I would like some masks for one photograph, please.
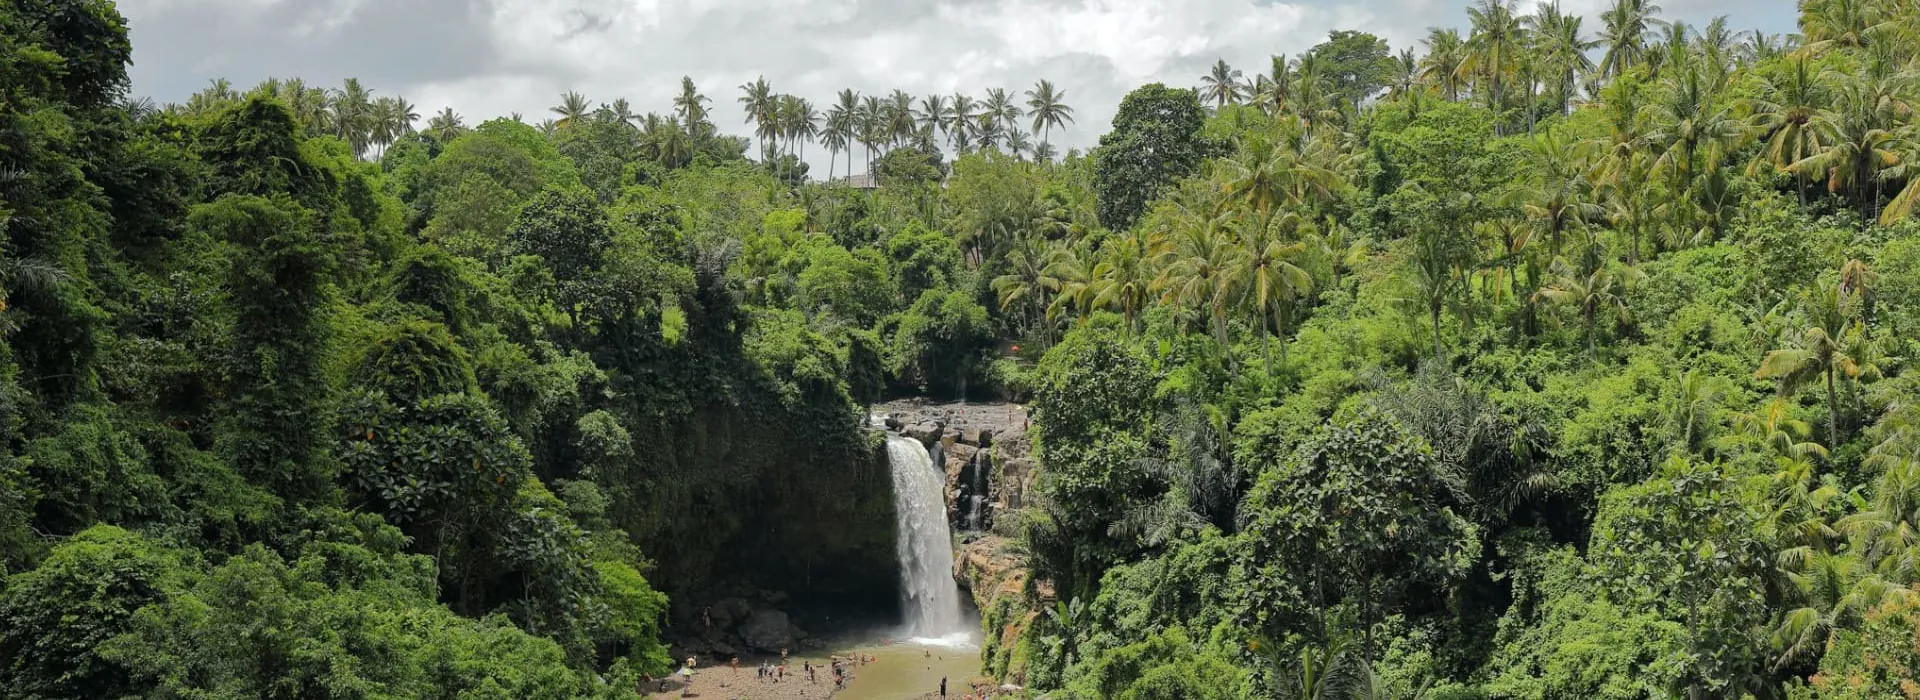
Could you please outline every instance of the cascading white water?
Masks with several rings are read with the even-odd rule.
[[[936,468],[927,448],[916,439],[889,435],[887,444],[896,504],[897,551],[904,598],[903,610],[910,636],[926,638],[950,637],[969,633],[963,618],[958,586],[952,575],[954,557],[944,498],[944,475]]]

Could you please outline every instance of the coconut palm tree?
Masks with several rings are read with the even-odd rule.
[[[1645,55],[1645,43],[1648,30],[1664,23],[1656,17],[1661,8],[1650,0],[1615,0],[1611,8],[1602,14],[1603,29],[1598,40],[1606,48],[1598,67],[1602,78],[1616,78],[1641,63]]]
[[[1485,81],[1489,88],[1486,93],[1490,106],[1498,113],[1506,108],[1506,90],[1509,86],[1509,78],[1520,71],[1525,42],[1525,30],[1516,14],[1514,0],[1480,0],[1467,10],[1472,28],[1465,46],[1465,60],[1461,68],[1477,81]],[[1496,134],[1501,133],[1500,120],[1495,121]]]
[[[1238,246],[1242,251],[1227,274],[1233,279],[1232,286],[1244,291],[1243,304],[1255,314],[1261,334],[1264,358],[1270,331],[1281,336],[1281,356],[1284,364],[1287,351],[1286,336],[1298,304],[1312,290],[1313,278],[1300,264],[1308,252],[1307,244],[1290,236],[1300,225],[1299,217],[1291,212],[1264,211],[1240,218],[1232,227]]]
[[[1031,151],[1033,146],[1026,132],[1017,127],[1006,132],[1005,143],[1008,153],[1018,160],[1024,160],[1025,155]]]
[[[1626,275],[1617,274],[1604,265],[1582,275],[1563,260],[1554,263],[1555,281],[1535,294],[1542,299],[1575,307],[1584,327],[1590,357],[1597,357],[1597,327],[1602,316],[1612,316],[1620,322],[1626,322],[1629,316],[1627,302],[1627,280],[1637,273],[1630,267]]]
[[[582,94],[571,90],[563,93],[561,102],[548,110],[559,117],[556,121],[556,125],[561,128],[568,128],[585,119],[591,111],[591,102]]]
[[[1819,380],[1824,383],[1828,410],[1827,443],[1835,445],[1843,443],[1837,426],[1841,407],[1836,382],[1842,378],[1856,380],[1878,374],[1872,360],[1872,349],[1860,316],[1860,298],[1836,286],[1822,285],[1803,294],[1801,307],[1805,324],[1787,346],[1767,352],[1753,376],[1757,379],[1777,381],[1782,397],[1811,381]]]
[[[466,129],[462,117],[451,108],[447,107],[430,119],[426,131],[442,141],[449,141],[464,133]]]
[[[921,98],[918,109],[914,110],[914,118],[918,129],[925,132],[945,134],[948,127],[946,117],[949,110],[946,96],[935,94]]]
[[[801,160],[805,159],[805,145],[820,135],[820,115],[809,100],[790,95],[782,97],[780,112],[780,135],[788,141],[788,154],[796,154]]]
[[[871,172],[877,156],[875,150],[878,145],[888,139],[890,126],[887,121],[887,108],[878,96],[867,95],[862,100],[856,123],[859,141],[865,149],[867,171]]]
[[[1789,170],[1805,176],[1825,178],[1830,192],[1850,194],[1864,219],[1874,218],[1873,210],[1884,171],[1900,162],[1901,137],[1898,128],[1898,114],[1911,109],[1892,89],[1888,82],[1867,76],[1845,76],[1827,72],[1826,81],[1835,87],[1830,108],[1817,111],[1809,122],[1824,148],[1792,165]]]
[[[977,117],[975,124],[973,128],[978,147],[983,148],[995,148],[1003,142],[1007,134],[1000,121],[993,119],[990,115],[983,113]]]
[[[1136,319],[1148,304],[1155,277],[1152,267],[1152,259],[1147,240],[1137,233],[1128,233],[1101,246],[1101,254],[1090,275],[1091,305],[1099,308],[1116,309],[1123,315],[1129,336],[1136,331]]]
[[[1902,12],[1911,12],[1912,8],[1894,9],[1897,5],[1869,0],[1813,0],[1801,4],[1801,27],[1806,43],[1800,48],[1803,55],[1816,55],[1839,48],[1860,49],[1882,39],[1895,40],[1896,21]]]
[[[1228,104],[1237,104],[1244,94],[1241,71],[1232,68],[1221,58],[1201,80],[1200,94],[1204,100],[1216,102],[1216,109],[1222,108]]]
[[[1033,148],[1033,158],[1035,162],[1042,163],[1052,163],[1059,159],[1059,155],[1055,147],[1044,141]]]
[[[1427,54],[1421,59],[1420,76],[1422,80],[1438,89],[1448,101],[1459,101],[1463,71],[1462,66],[1467,62],[1466,43],[1457,30],[1450,28],[1433,28],[1423,42],[1427,48]]]
[[[371,90],[364,87],[357,78],[348,78],[343,83],[342,87],[331,94],[333,109],[332,127],[334,134],[349,144],[356,158],[363,157],[371,143],[374,126],[374,114]]]
[[[753,82],[740,85],[742,96],[736,99],[741,105],[745,115],[744,123],[754,124],[756,137],[759,141],[763,160],[769,159],[772,148],[771,141],[776,137],[779,128],[775,118],[778,98],[762,75]]]
[[[1562,12],[1558,0],[1540,6],[1535,13],[1526,19],[1526,25],[1536,43],[1542,76],[1547,80],[1551,92],[1563,113],[1567,110],[1574,94],[1579,77],[1593,70],[1594,64],[1588,53],[1600,43],[1582,34],[1582,17]]]
[[[1256,77],[1251,101],[1269,115],[1277,115],[1289,109],[1292,95],[1293,75],[1288,57],[1283,54],[1270,57],[1270,72]]]
[[[1161,272],[1155,283],[1162,293],[1161,301],[1180,309],[1198,313],[1201,318],[1208,319],[1212,332],[1223,351],[1229,347],[1227,328],[1228,313],[1236,301],[1237,293],[1232,272],[1245,254],[1225,228],[1228,215],[1190,214],[1181,217],[1159,256]]]
[[[1598,221],[1603,214],[1602,208],[1591,201],[1592,183],[1587,179],[1591,168],[1582,143],[1566,135],[1566,129],[1551,129],[1538,134],[1527,142],[1526,154],[1529,167],[1524,182],[1512,195],[1529,221],[1533,222],[1535,231],[1549,242],[1548,260],[1560,258],[1564,234],[1590,221]]]
[[[1050,81],[1042,79],[1038,82],[1033,89],[1026,91],[1028,112],[1033,121],[1032,130],[1042,134],[1042,147],[1050,143],[1050,129],[1074,122],[1073,108],[1064,102],[1065,92],[1056,89]]]
[[[982,116],[995,122],[1002,134],[1019,129],[1017,121],[1022,115],[1022,111],[1015,103],[1009,92],[1003,88],[993,88],[988,90],[986,99],[981,102]]]
[[[1003,311],[1012,311],[1017,304],[1023,308],[1025,315],[1023,334],[1042,333],[1040,340],[1044,344],[1050,342],[1044,331],[1050,300],[1048,296],[1059,290],[1060,281],[1047,272],[1052,253],[1044,239],[1037,236],[1025,236],[1006,255],[1008,273],[993,279],[991,286],[998,296],[1000,307]]]
[[[1789,171],[1795,163],[1805,160],[1823,149],[1822,131],[1814,127],[1814,120],[1829,99],[1824,82],[1818,79],[1806,57],[1795,57],[1785,61],[1782,73],[1761,73],[1757,75],[1758,89],[1744,100],[1743,107],[1751,116],[1749,122],[1754,134],[1765,144],[1762,156],[1749,161],[1748,174],[1754,176],[1762,165],[1782,172]],[[1794,176],[1803,205],[1806,198],[1804,185],[1808,179],[1796,172]]]
[[[606,116],[613,123],[632,129],[637,129],[640,116],[633,111],[630,102],[625,98],[616,98],[606,109]]]
[[[1800,606],[1785,613],[1770,637],[1778,653],[1773,669],[1778,672],[1825,649],[1833,631],[1862,622],[1869,610],[1888,603],[1913,603],[1920,594],[1908,587],[1888,580],[1877,574],[1869,562],[1853,551],[1833,552],[1802,546],[1781,553],[1782,568],[1790,585],[1788,592]]]
[[[827,179],[831,180],[835,172],[839,154],[848,149],[851,142],[849,125],[849,115],[836,104],[826,115],[820,134],[821,144],[830,151],[830,161]]]
[[[975,126],[978,116],[976,112],[978,105],[974,99],[962,93],[956,92],[952,97],[948,107],[946,133],[957,151],[963,153],[967,151],[972,142],[975,131]]]
[[[839,142],[842,149],[849,152],[847,164],[847,177],[851,178],[853,161],[850,151],[853,144],[862,143],[861,114],[861,100],[859,94],[851,89],[842,89],[837,95],[834,106],[829,110],[828,122],[829,130],[836,132],[834,138]]]
[[[693,139],[703,138],[713,132],[707,105],[711,100],[700,93],[690,76],[683,76],[680,91],[673,101],[679,125],[687,136]]]

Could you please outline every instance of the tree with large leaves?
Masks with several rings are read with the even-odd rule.
[[[760,141],[763,158],[769,158],[772,149],[770,142],[777,134],[776,114],[778,97],[772,90],[763,75],[753,82],[740,85],[742,95],[736,100],[741,104],[745,117],[745,122],[755,126],[755,135]]]
[[[1754,373],[1754,378],[1776,380],[1783,396],[1813,380],[1824,383],[1827,407],[1827,440],[1829,444],[1840,444],[1839,417],[1841,410],[1837,382],[1841,379],[1855,380],[1876,375],[1878,370],[1871,360],[1872,354],[1865,327],[1860,318],[1860,299],[1836,285],[1821,285],[1803,294],[1801,306],[1803,325],[1787,347],[1772,350],[1767,353]]]
[[[1486,87],[1484,94],[1496,114],[1507,109],[1507,92],[1513,76],[1520,72],[1526,42],[1525,29],[1516,12],[1513,0],[1479,0],[1467,10],[1473,28],[1465,45],[1465,58],[1461,68],[1476,81],[1476,92],[1483,80]],[[1501,120],[1496,120],[1496,133],[1500,133]]]
[[[1613,5],[1602,14],[1603,29],[1598,41],[1606,47],[1598,66],[1602,78],[1618,78],[1642,62],[1646,53],[1646,36],[1650,30],[1663,24],[1657,17],[1661,8],[1651,0],[1614,0]]]
[[[586,119],[591,110],[591,103],[585,95],[574,91],[568,91],[562,94],[560,103],[548,110],[560,118],[555,122],[557,127],[566,128],[574,125]]]
[[[1467,63],[1466,42],[1455,28],[1432,28],[1423,42],[1428,50],[1420,62],[1419,74],[1422,80],[1433,86],[1448,100],[1456,101],[1460,98],[1463,75],[1462,67]]]
[[[1057,127],[1064,128],[1065,124],[1074,123],[1073,108],[1064,102],[1066,92],[1056,89],[1051,81],[1041,80],[1031,89],[1026,91],[1028,112],[1033,121],[1033,130],[1041,133],[1043,146],[1050,144],[1050,130]]]
[[[1201,94],[1204,99],[1215,103],[1216,108],[1222,108],[1229,104],[1238,104],[1244,93],[1240,71],[1227,64],[1223,59],[1219,59],[1201,79]]]
[[[711,100],[700,93],[690,76],[683,76],[679,93],[675,96],[673,103],[679,123],[687,133],[696,138],[701,138],[711,133],[712,129],[707,105]]]

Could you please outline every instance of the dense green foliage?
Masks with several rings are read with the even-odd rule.
[[[1437,698],[1886,698],[1913,694],[1920,646],[1920,415],[1907,358],[1920,349],[1920,176],[1920,28],[1909,2],[1804,2],[1799,36],[1735,35],[1718,19],[1697,30],[1638,0],[1617,0],[1596,34],[1555,5],[1473,4],[1468,32],[1435,29],[1420,55],[1349,30],[1248,80],[1222,61],[1192,90],[1149,84],[1128,96],[1097,150],[1057,157],[1044,139],[1073,121],[1063,93],[1045,80],[1017,98],[841,94],[826,114],[759,81],[740,87],[754,139],[722,135],[691,79],[663,117],[569,93],[540,127],[500,118],[470,127],[448,109],[415,132],[412,106],[349,81],[336,91],[274,80],[242,95],[223,82],[167,110],[125,102],[126,27],[107,1],[55,0],[0,11],[0,690],[7,697],[619,697],[671,664],[661,638],[692,627],[715,598],[773,593],[843,600],[893,594],[892,504],[877,443],[859,429],[865,406],[891,395],[1030,398],[1040,476],[1020,516],[994,520],[1033,569],[1027,591],[989,606],[987,647],[986,669],[1056,698],[1432,697]],[[802,156],[814,142],[851,163],[857,145],[878,184],[810,179]]]
[[[1901,2],[1803,2],[1801,36],[1733,35],[1719,19],[1698,30],[1635,0],[1614,2],[1599,38],[1551,3],[1524,15],[1509,3],[1485,0],[1469,8],[1470,31],[1434,30],[1421,56],[1348,31],[1249,80],[1222,61],[1191,92],[1150,85],[1131,95],[1092,160],[1099,228],[1060,237],[1037,225],[1010,246],[1001,305],[1013,319],[1044,308],[1025,340],[1051,346],[1030,376],[1042,494],[1020,528],[1040,581],[1026,607],[1039,612],[1021,649],[989,648],[988,664],[1067,697],[1855,698],[1912,696],[1915,585],[1911,340],[1914,162],[1919,161],[1914,12]],[[1050,170],[1039,192],[1080,183],[1072,167]],[[994,608],[987,618],[1005,625],[1020,612]]]

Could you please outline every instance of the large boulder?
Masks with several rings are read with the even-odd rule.
[[[732,629],[735,625],[746,620],[751,614],[753,610],[753,605],[743,598],[731,597],[717,601],[707,612],[711,619],[713,629],[720,630]]]
[[[961,428],[960,442],[969,445],[981,448],[992,447],[993,430],[987,428],[975,427],[970,427]]]
[[[931,447],[939,441],[944,431],[944,426],[936,421],[928,421],[907,426],[903,431],[905,435],[920,441],[924,445]]]
[[[755,650],[766,653],[774,653],[792,647],[794,642],[791,624],[787,614],[779,610],[763,609],[754,612],[738,630],[739,635],[745,644]]]

